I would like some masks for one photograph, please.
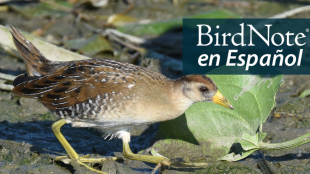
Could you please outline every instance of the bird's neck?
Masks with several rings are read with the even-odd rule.
[[[179,115],[179,116],[185,112],[194,102],[190,99],[184,95],[183,88],[183,86],[181,82],[177,80],[170,84],[174,86],[169,88],[172,91],[169,91],[170,95],[170,100],[172,103],[172,105],[175,109]]]

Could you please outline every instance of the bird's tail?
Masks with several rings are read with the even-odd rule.
[[[16,29],[12,26],[10,24],[10,32],[13,37],[13,41],[18,51],[21,55],[22,56],[25,63],[26,69],[28,76],[40,76],[48,74],[50,69],[51,63],[51,61],[45,58],[45,56],[30,42]]]

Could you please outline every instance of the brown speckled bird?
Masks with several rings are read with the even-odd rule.
[[[136,125],[159,122],[173,119],[183,114],[188,107],[197,102],[214,102],[231,109],[234,109],[227,99],[219,92],[217,87],[213,81],[208,77],[204,75],[187,75],[175,80],[170,79],[161,74],[151,70],[130,64],[108,59],[94,59],[60,62],[62,61],[50,61],[11,25],[10,31],[17,49],[24,59],[27,72],[27,74],[18,76],[13,83],[14,86],[13,93],[21,97],[36,98],[56,116],[62,119],[53,123],[52,128],[55,135],[68,153],[68,157],[58,157],[54,160],[59,160],[64,158],[68,158],[98,173],[104,173],[90,167],[83,163],[90,162],[101,162],[107,159],[102,158],[98,158],[79,157],[60,132],[60,128],[66,123],[71,123],[73,127],[98,127],[102,128],[112,135],[123,140],[123,154],[125,158],[155,163],[155,164],[170,165],[169,159],[161,157],[133,154],[129,147],[131,126]]]

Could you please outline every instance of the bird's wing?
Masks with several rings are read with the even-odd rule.
[[[77,61],[69,65],[62,67],[54,72],[53,74],[40,77],[35,77],[19,76],[20,80],[16,84],[12,92],[19,96],[31,98],[37,98],[48,108],[52,110],[58,108],[71,106],[75,104],[83,102],[89,99],[94,99],[98,94],[112,93],[115,91],[122,91],[123,93],[130,92],[131,88],[136,82],[135,80],[118,69],[113,66],[109,66],[98,63],[96,59],[91,60]]]

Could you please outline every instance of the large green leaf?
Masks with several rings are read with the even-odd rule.
[[[274,97],[282,81],[282,76],[237,75],[209,75],[217,85],[219,90],[231,103],[235,109],[231,110],[214,103],[197,103],[192,106],[181,116],[177,119],[161,123],[159,131],[156,137],[159,141],[154,144],[160,154],[170,158],[180,157],[211,156],[218,158],[228,154],[229,151],[242,151],[240,145],[234,144],[242,139],[242,135],[246,133],[250,135],[255,135],[260,125],[265,122],[271,110],[275,105]],[[235,67],[227,68],[220,67],[214,71],[226,71],[232,73],[241,70]]]

